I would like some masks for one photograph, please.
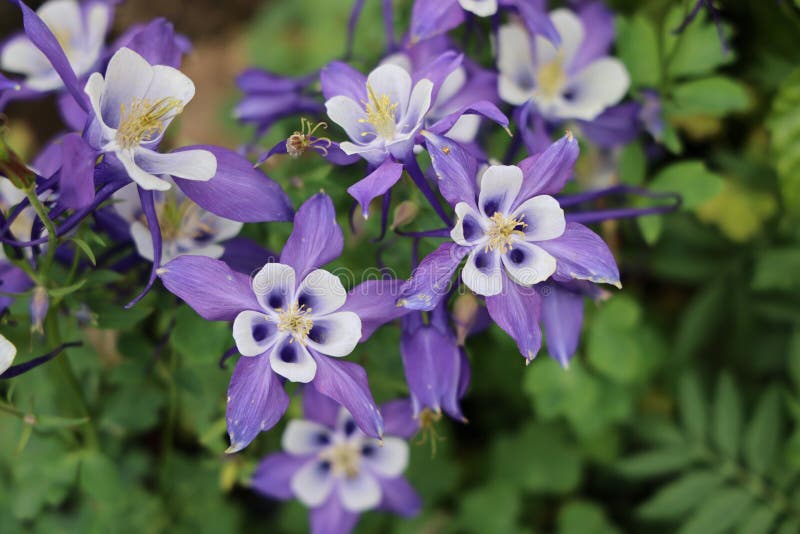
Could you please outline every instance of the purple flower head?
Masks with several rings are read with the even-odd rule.
[[[348,354],[379,325],[398,316],[394,303],[397,280],[368,281],[346,293],[338,277],[318,268],[339,256],[343,247],[343,232],[336,222],[333,204],[327,195],[320,193],[305,202],[298,211],[293,230],[280,256],[279,263],[268,263],[251,278],[235,272],[222,261],[200,256],[181,256],[166,264],[158,273],[166,287],[208,320],[233,321],[233,338],[242,357],[237,363],[229,386],[227,415],[232,453],[243,449],[262,431],[273,427],[288,407],[288,398],[282,387],[282,380],[306,383],[346,407],[366,434],[378,438],[383,432],[383,421],[370,393],[364,368],[338,359]]]
[[[538,35],[533,37],[523,25],[511,24],[500,27],[498,69],[500,74],[498,88],[501,99],[513,105],[521,105],[531,100],[538,114],[551,121],[575,119],[591,121],[612,105],[617,104],[626,93],[630,84],[630,78],[624,66],[619,60],[606,56],[614,36],[613,16],[599,3],[592,3],[583,8],[578,15],[567,9],[559,9],[550,13],[550,18],[562,39],[559,46]]]
[[[78,77],[88,73],[93,69],[100,59],[113,14],[113,8],[109,3],[99,0],[80,3],[76,0],[49,0],[35,12],[53,34],[66,57],[69,65]],[[0,53],[0,69],[22,75],[21,82],[24,88],[36,92],[46,92],[64,87],[64,82],[47,57],[31,39],[28,35],[21,34],[11,38],[4,44]]]
[[[429,320],[427,324],[423,322],[422,312],[414,312],[403,318],[402,326],[401,351],[406,379],[410,392],[414,418],[419,419],[422,411],[426,409],[439,415],[443,411],[458,421],[465,421],[459,403],[469,382],[469,363],[462,349],[457,344],[456,338],[449,324],[446,307],[443,302],[429,314]]]
[[[361,513],[374,509],[380,509],[406,516],[416,515],[421,506],[420,499],[402,475],[408,465],[409,451],[405,429],[410,428],[408,414],[387,409],[387,435],[380,440],[367,436],[360,430],[349,411],[307,387],[303,396],[305,419],[289,421],[282,438],[284,452],[270,455],[261,462],[253,477],[253,489],[268,497],[284,500],[295,498],[311,509],[311,533],[349,533],[354,527]],[[388,433],[391,427],[402,431],[395,434]]]

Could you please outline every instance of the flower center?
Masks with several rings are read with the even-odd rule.
[[[151,141],[164,131],[164,123],[181,113],[183,109],[182,101],[174,97],[165,97],[154,102],[147,99],[134,98],[127,108],[123,103],[120,107],[120,121],[116,136],[117,143],[124,149],[134,148],[143,142]]]
[[[511,249],[515,240],[519,237],[524,236],[523,229],[527,227],[526,223],[522,221],[524,214],[518,219],[505,215],[498,211],[493,214],[490,218],[490,227],[485,233],[489,240],[486,246],[486,250],[498,250],[505,252]]]
[[[304,344],[307,337],[313,326],[313,321],[310,315],[312,308],[307,308],[303,305],[298,306],[295,302],[287,310],[279,309],[278,328],[279,331],[291,333],[299,343]]]
[[[544,98],[551,99],[559,95],[566,83],[567,79],[562,64],[561,53],[555,59],[539,67],[537,74],[537,83],[539,92]]]
[[[366,119],[358,119],[362,123],[367,123],[373,126],[377,135],[383,139],[390,140],[394,138],[396,128],[396,124],[395,120],[398,103],[392,103],[388,95],[385,94],[377,95],[369,84],[367,86],[368,98],[368,102],[364,102],[365,110],[367,115]],[[368,135],[372,132],[362,132],[362,136]]]
[[[352,479],[358,475],[361,461],[361,445],[356,442],[344,442],[327,448],[318,455],[320,459],[329,463],[334,476],[345,476]]]

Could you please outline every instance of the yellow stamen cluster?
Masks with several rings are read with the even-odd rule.
[[[154,102],[147,99],[135,98],[127,108],[123,103],[120,107],[120,120],[116,136],[116,140],[120,147],[127,149],[137,146],[143,142],[151,141],[162,133],[165,127],[164,123],[182,112],[183,104],[179,99],[172,97],[165,97]]]
[[[369,84],[367,86],[368,98],[368,102],[363,102],[367,115],[367,119],[359,119],[359,123],[367,123],[373,126],[377,135],[387,140],[393,139],[396,131],[396,123],[395,119],[398,103],[392,103],[388,95],[385,94],[377,95]],[[365,136],[372,134],[371,132],[364,132],[360,135]]]
[[[308,149],[313,147],[320,151],[323,156],[327,156],[329,148],[333,142],[328,138],[324,137],[311,138],[316,131],[320,128],[327,129],[327,123],[321,122],[314,124],[309,120],[305,118],[301,118],[301,131],[296,131],[287,139],[286,146],[288,155],[293,158],[299,157]]]
[[[493,214],[490,218],[490,227],[485,233],[489,240],[485,248],[486,251],[499,249],[503,253],[511,249],[516,238],[524,236],[524,232],[520,229],[528,226],[522,220],[524,216],[522,216],[518,219],[505,215],[498,211]]]
[[[554,98],[561,93],[567,80],[562,63],[561,53],[556,58],[551,61],[540,66],[537,72],[537,88],[543,97],[550,99]]]
[[[320,460],[326,461],[330,463],[333,476],[345,476],[348,478],[355,478],[359,472],[361,457],[361,445],[356,442],[344,442],[333,446],[322,451],[319,456]]]
[[[299,306],[294,302],[287,310],[278,309],[279,314],[278,323],[278,330],[284,332],[288,332],[292,334],[294,339],[300,343],[305,345],[305,341],[313,326],[313,321],[310,315],[312,311],[312,308],[307,308],[303,305]]]

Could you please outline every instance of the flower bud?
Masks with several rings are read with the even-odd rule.
[[[49,308],[49,300],[46,289],[40,285],[34,288],[29,308],[32,325],[31,330],[43,335],[43,323]]]
[[[400,203],[395,207],[393,221],[390,227],[393,230],[401,226],[408,224],[413,221],[419,212],[419,208],[416,203],[407,200]]]
[[[473,293],[460,295],[454,302],[453,317],[456,329],[457,345],[463,346],[468,335],[475,323],[479,309],[479,304]]]

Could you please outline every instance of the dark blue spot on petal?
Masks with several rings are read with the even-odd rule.
[[[367,444],[362,447],[361,453],[363,457],[372,457],[376,452],[376,447],[371,444]]]
[[[481,269],[482,269],[488,264],[488,260],[486,255],[484,254],[478,254],[475,258],[474,263],[476,268],[480,270]]]
[[[462,223],[463,236],[466,241],[470,241],[477,234],[479,230],[479,226],[473,218],[469,217],[465,217]]]
[[[314,436],[314,441],[316,445],[321,446],[327,445],[331,443],[330,437],[327,433],[323,432],[319,432]]]
[[[268,328],[266,324],[261,323],[253,326],[252,330],[252,334],[253,338],[256,342],[260,342],[264,340],[267,336],[269,332]]]
[[[487,217],[491,217],[498,210],[500,203],[501,199],[497,198],[493,198],[488,200],[484,205],[484,212]]]
[[[280,293],[274,292],[268,298],[267,302],[269,306],[274,309],[283,308],[283,297]]]
[[[512,263],[517,264],[521,264],[525,259],[525,255],[523,251],[518,248],[515,248],[509,252],[508,257]]]
[[[323,461],[318,463],[318,467],[319,471],[323,474],[325,474],[329,472],[331,468],[331,463],[327,461]]]
[[[286,343],[280,350],[279,354],[279,358],[284,362],[289,363],[293,363],[298,360],[298,356],[295,348],[292,344]]]
[[[325,343],[328,338],[328,328],[318,325],[314,325],[308,335],[308,338],[312,341],[319,344]]]
[[[346,436],[348,436],[352,435],[355,431],[357,427],[353,419],[349,419],[345,422],[344,427],[344,432]]]
[[[576,92],[575,90],[571,88],[567,88],[562,94],[562,96],[565,100],[569,101],[573,101],[576,97]]]

